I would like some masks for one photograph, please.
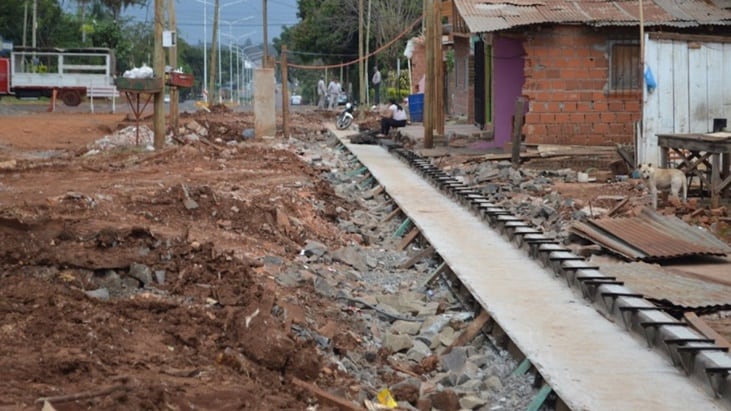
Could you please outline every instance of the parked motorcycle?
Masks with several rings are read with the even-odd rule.
[[[344,107],[342,111],[339,112],[336,119],[336,125],[337,129],[343,130],[349,128],[353,121],[354,117],[355,103],[347,102]]]

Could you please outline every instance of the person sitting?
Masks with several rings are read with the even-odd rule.
[[[381,137],[385,137],[389,133],[391,128],[405,127],[407,121],[407,117],[405,112],[401,106],[397,104],[395,99],[391,98],[389,101],[389,105],[383,114],[381,121]]]

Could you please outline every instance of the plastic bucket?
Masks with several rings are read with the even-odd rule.
[[[423,92],[418,94],[413,94],[408,96],[408,108],[411,122],[423,122],[423,114],[424,96]]]

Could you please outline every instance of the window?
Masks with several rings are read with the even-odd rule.
[[[613,91],[619,91],[636,90],[640,88],[641,83],[640,48],[638,43],[633,41],[623,41],[621,42],[614,42],[610,43],[610,81],[609,88]]]

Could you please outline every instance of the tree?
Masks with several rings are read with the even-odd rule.
[[[112,12],[113,20],[116,21],[118,20],[122,10],[130,6],[136,5],[141,6],[147,6],[147,0],[97,0],[106,7]]]
[[[37,20],[36,43],[38,47],[69,47],[78,46],[77,32],[79,34],[79,25],[75,20],[63,12],[57,0],[38,0],[37,7]],[[6,41],[10,41],[17,45],[22,45],[25,13],[25,6],[28,5],[27,24],[25,24],[26,31],[26,45],[31,46],[32,31],[31,13],[32,2],[24,0],[1,0],[0,5],[0,34]]]

